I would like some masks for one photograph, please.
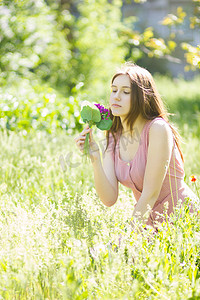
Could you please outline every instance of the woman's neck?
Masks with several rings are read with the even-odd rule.
[[[134,136],[134,133],[138,134],[138,133],[140,134],[144,126],[147,121],[147,120],[143,118],[139,115],[135,121],[132,129],[132,133]],[[128,124],[121,119],[122,127],[123,127],[122,132],[123,135],[131,135],[131,131],[129,126],[126,125]]]

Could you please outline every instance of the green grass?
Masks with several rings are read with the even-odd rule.
[[[200,83],[200,76],[196,76],[193,80],[189,81],[185,81],[185,80],[181,78],[177,78],[173,80],[167,77],[157,76],[159,77],[155,77],[156,82],[160,93],[164,102],[170,113],[175,114],[171,118],[172,121],[179,126],[180,133],[185,135],[191,132],[195,136],[200,136],[200,88],[199,90]]]
[[[30,133],[27,137],[14,132],[1,132],[1,159],[2,163],[0,177],[1,208],[0,221],[0,295],[5,299],[181,299],[188,299],[200,294],[200,270],[199,259],[200,229],[199,216],[191,215],[187,212],[183,212],[184,217],[171,226],[164,224],[157,235],[153,235],[150,229],[140,234],[128,231],[128,221],[132,215],[134,201],[131,192],[121,186],[119,199],[115,206],[107,208],[102,205],[95,192],[93,185],[93,178],[91,166],[87,164],[75,149],[73,138],[61,131],[53,136],[43,132]],[[73,168],[69,168],[69,162],[65,161],[64,169],[60,162],[60,156],[66,157],[69,152],[73,152],[71,163],[80,165]],[[197,140],[192,139],[194,154],[199,155]],[[117,249],[119,233],[123,238],[121,247]],[[190,176],[191,166],[189,162],[186,169],[186,176]],[[199,159],[196,163],[199,170]],[[185,147],[186,155],[189,148]]]
[[[70,136],[63,130],[52,131],[52,135],[45,131],[31,130],[25,136],[23,131],[19,132],[2,130],[0,134],[1,146],[0,195],[0,293],[1,299],[95,299],[192,299],[200,299],[200,215],[189,213],[186,205],[182,210],[179,218],[180,210],[176,211],[176,216],[172,217],[172,224],[164,223],[160,226],[158,234],[154,234],[150,228],[139,233],[130,231],[129,222],[132,214],[134,203],[132,192],[121,185],[118,202],[112,207],[106,208],[99,200],[94,189],[93,176],[91,164],[83,158],[76,148],[73,140],[74,136]],[[193,173],[197,175],[197,187],[200,188],[200,161],[198,127],[196,121],[189,126],[186,119],[181,115],[180,119],[173,117],[174,122],[180,129],[184,139],[183,150],[185,158],[185,180],[195,193],[195,188],[189,180],[189,176]],[[169,89],[175,89],[175,85],[167,80]],[[123,237],[119,248],[119,235]],[[171,104],[177,106],[175,97]]]

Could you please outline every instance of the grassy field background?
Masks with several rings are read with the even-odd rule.
[[[186,204],[181,210],[182,218],[178,209],[172,218],[173,224],[165,223],[161,225],[158,233],[154,234],[150,228],[139,233],[130,231],[129,223],[134,203],[132,192],[121,185],[119,198],[116,204],[110,208],[103,206],[95,193],[92,168],[75,147],[74,138],[77,134],[64,129],[42,130],[32,128],[30,131],[1,129],[0,137],[1,142],[0,203],[0,299],[147,299],[200,299],[200,218],[197,213],[189,214]],[[194,173],[197,177],[197,188],[200,188],[200,154],[199,150],[200,122],[199,112],[200,106],[199,77],[188,83],[181,79],[174,81],[165,77],[156,77],[157,85],[170,112],[175,113],[170,119],[178,128],[183,138],[182,146],[185,159],[185,182],[195,191],[195,186],[189,181],[189,176]],[[96,140],[102,137],[95,131]],[[119,248],[119,238],[121,234],[122,240]]]

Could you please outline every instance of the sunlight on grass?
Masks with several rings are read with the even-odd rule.
[[[27,136],[18,133],[2,131],[0,136],[2,145],[1,158],[2,163],[0,177],[1,208],[0,221],[0,246],[0,295],[5,299],[150,299],[188,299],[200,294],[200,270],[199,257],[200,235],[199,214],[189,214],[186,206],[182,213],[182,217],[178,219],[179,211],[170,225],[166,223],[161,224],[158,234],[154,234],[150,228],[139,233],[131,232],[129,222],[133,210],[134,200],[130,191],[121,186],[118,202],[111,209],[102,205],[95,192],[91,165],[86,162],[77,151],[75,147],[73,137],[68,137],[63,130],[51,135],[40,131],[31,133]],[[188,135],[188,141],[184,146],[186,165],[186,182],[190,174],[199,170],[199,162],[198,139]],[[65,163],[65,171],[61,166],[59,158],[63,155]],[[79,166],[70,168],[68,153],[74,153],[70,158],[70,162]]]

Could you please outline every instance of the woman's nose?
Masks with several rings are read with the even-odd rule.
[[[115,93],[115,98],[116,100],[120,100],[120,96],[119,91]]]

